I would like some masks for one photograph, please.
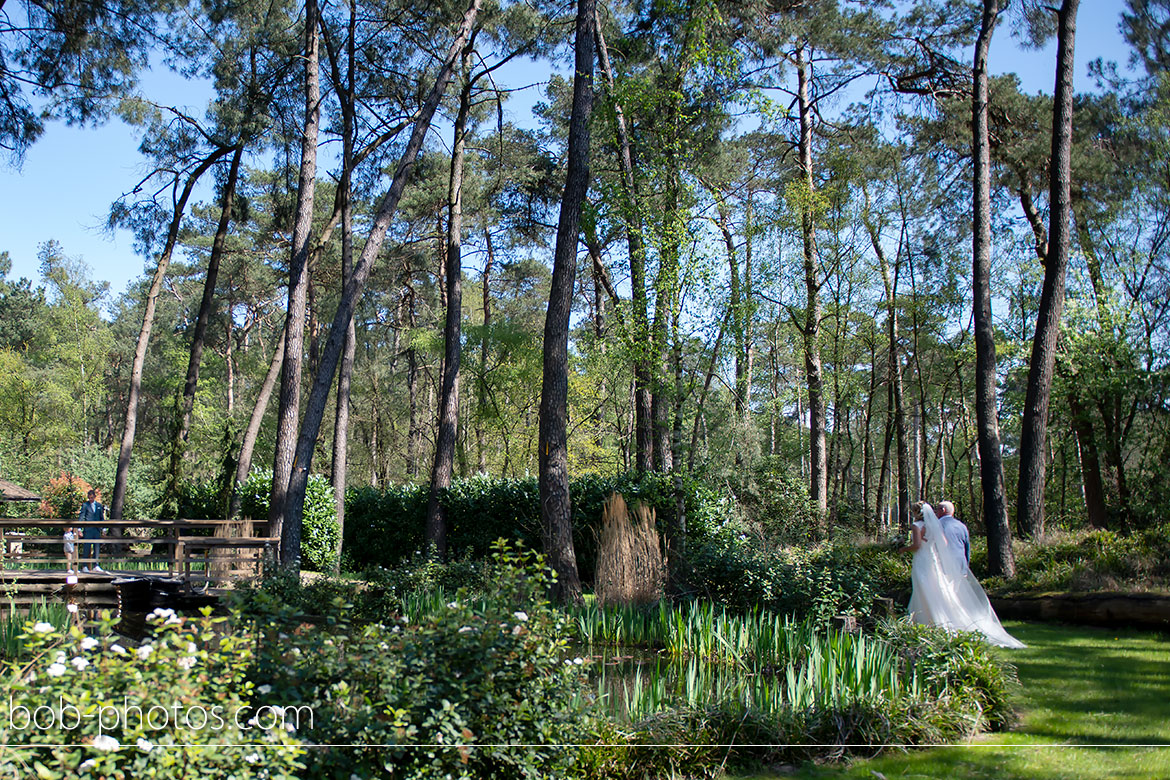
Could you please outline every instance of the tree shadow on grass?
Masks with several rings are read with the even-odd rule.
[[[965,744],[895,751],[847,766],[804,766],[789,778],[967,778],[974,780],[1064,780],[1068,778],[1133,778],[1170,777],[1170,638],[1163,634],[1048,624],[1008,622],[1007,630],[1029,645],[1027,649],[996,651],[1016,666],[1021,685],[1016,703],[1023,720],[1013,732],[982,735]],[[774,774],[759,774],[759,780],[780,777]]]

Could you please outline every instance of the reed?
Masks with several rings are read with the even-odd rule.
[[[43,598],[19,611],[11,605],[6,615],[0,618],[0,651],[5,659],[13,659],[18,657],[23,646],[20,637],[25,631],[28,623],[48,622],[58,630],[64,630],[72,623],[73,617],[63,602],[51,602]]]
[[[620,493],[613,493],[605,503],[598,539],[596,582],[597,601],[604,605],[613,604],[649,604],[659,601],[663,596],[666,577],[666,568],[662,545],[656,526],[655,511],[639,502],[631,511]]]

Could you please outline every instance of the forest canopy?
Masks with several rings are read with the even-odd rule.
[[[9,254],[0,255],[0,474],[37,490],[64,471],[100,486],[116,517],[176,516],[194,486],[242,484],[253,467],[275,470],[271,518],[299,540],[298,477],[324,473],[336,488],[426,483],[436,492],[475,474],[520,478],[566,470],[572,477],[655,471],[701,480],[735,496],[753,520],[826,536],[847,528],[877,536],[906,525],[911,500],[950,498],[964,519],[988,535],[992,571],[1011,569],[1011,536],[1042,536],[1046,527],[1144,528],[1167,514],[1170,437],[1170,42],[1166,0],[1127,0],[1118,22],[1129,49],[1115,61],[1079,62],[1073,57],[1077,3],[917,2],[717,3],[713,0],[386,2],[89,3],[12,0],[0,8],[0,144],[15,165],[49,122],[99,123],[117,117],[135,130],[146,171],[109,210],[109,225],[132,230],[148,272],[117,297],[70,248],[45,235],[38,282],[12,277]],[[987,76],[991,36],[1057,41],[1054,94],[1025,94],[1014,75]],[[212,87],[203,112],[181,112],[173,95],[146,94],[139,80],[147,67],[168,68]],[[548,83],[531,116],[513,117],[498,75],[522,62]],[[441,505],[433,504],[426,538],[444,549]],[[1093,75],[1093,91],[1073,92],[1072,70]],[[563,465],[545,461],[562,440]]]

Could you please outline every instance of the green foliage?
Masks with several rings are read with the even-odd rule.
[[[947,699],[950,706],[981,727],[1001,730],[1010,727],[1017,718],[1009,702],[1018,684],[1014,667],[991,649],[980,635],[966,632],[952,633],[938,627],[915,624],[905,620],[883,622],[878,635],[896,648],[907,669],[917,674],[925,692],[936,700]]]
[[[736,611],[745,611],[758,607],[782,614],[806,616],[822,622],[837,614],[869,614],[874,598],[882,594],[880,578],[853,545],[826,542],[810,547],[795,546],[766,550],[750,545],[746,536],[734,537],[725,536],[688,552],[688,582],[695,592]]]
[[[309,777],[334,778],[390,776],[416,778],[506,778],[567,776],[575,754],[556,746],[582,740],[583,681],[579,666],[566,661],[567,643],[564,620],[539,597],[549,586],[549,574],[539,556],[519,553],[502,543],[495,548],[492,598],[478,605],[461,596],[433,614],[420,618],[352,628],[338,611],[315,631],[288,630],[297,624],[278,601],[257,602],[253,617],[265,636],[253,679],[268,701],[313,707],[314,723],[303,735],[317,744],[363,744],[392,746],[322,749],[309,754]]]
[[[773,456],[763,458],[756,470],[754,482],[741,497],[749,518],[758,524],[766,538],[788,543],[805,543],[813,541],[817,534],[818,526],[815,506],[809,497],[807,481],[792,472],[783,458]]]
[[[1170,590],[1170,524],[1165,523],[1124,535],[1109,530],[1051,531],[1042,541],[1016,540],[1013,544],[1017,572],[1015,578],[989,577],[983,581],[987,589],[999,592],[1123,590],[1127,591]],[[986,564],[986,543],[978,538],[972,547],[972,569],[984,571]]]
[[[337,524],[333,489],[324,475],[310,475],[306,490],[301,541],[302,568],[312,571],[330,571],[335,557],[339,530]],[[222,518],[224,509],[219,505],[220,487],[211,483],[185,484],[181,490],[179,510],[181,517],[193,519]],[[272,476],[271,470],[253,469],[240,489],[241,497],[241,509],[244,516],[259,519],[266,519],[268,514]]]
[[[877,637],[812,634],[807,655],[793,657],[794,671],[786,674],[742,674],[739,683],[707,685],[697,696],[684,696],[677,706],[667,706],[627,726],[603,723],[599,747],[584,751],[585,777],[653,778],[665,776],[718,777],[725,766],[832,759],[879,753],[888,745],[934,744],[969,736],[982,729],[1004,729],[1015,719],[1008,703],[1015,681],[1013,670],[978,639],[969,635],[953,636],[942,630],[900,622],[883,627]],[[640,689],[656,687],[660,681],[649,674],[650,680],[626,680],[627,700],[637,697]],[[689,670],[675,685],[689,687],[703,675]],[[875,663],[851,683],[843,672]],[[808,700],[800,691],[805,687],[822,691]],[[856,682],[878,683],[851,688]]]
[[[47,623],[28,624],[22,637],[25,660],[5,663],[2,670],[8,694],[0,704],[0,771],[14,777],[106,779],[215,777],[287,779],[297,777],[299,742],[284,725],[294,721],[262,717],[245,674],[253,660],[253,638],[225,631],[225,618],[182,619],[169,610],[154,612],[154,634],[137,647],[115,635],[107,615],[88,636],[75,626],[62,631]],[[34,716],[35,726],[23,725]]]
[[[495,540],[502,537],[532,548],[540,547],[539,490],[536,478],[516,480],[480,476],[456,481],[439,498],[448,511],[448,549],[456,556],[484,557]],[[391,568],[421,548],[427,499],[426,486],[400,486],[381,490],[369,488],[350,489],[347,493],[344,563],[351,571],[373,566]],[[597,534],[605,500],[614,492],[622,493],[630,505],[640,500],[655,509],[660,532],[676,522],[676,507],[671,475],[654,473],[642,475],[586,476],[570,482],[575,547],[581,578],[591,582],[596,564]],[[700,543],[719,529],[728,513],[728,498],[697,480],[688,477],[683,484],[689,542]]]

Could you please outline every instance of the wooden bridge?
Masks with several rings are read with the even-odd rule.
[[[21,610],[46,600],[76,604],[79,609],[112,609],[123,613],[145,611],[153,607],[209,603],[220,593],[238,583],[258,580],[273,563],[278,539],[255,535],[256,528],[267,524],[230,520],[106,520],[96,523],[40,518],[0,518],[0,587],[9,610]],[[105,528],[109,534],[98,539],[81,539],[85,527],[95,525]],[[77,528],[77,540],[65,539],[66,526]],[[96,545],[97,555],[91,554],[88,545]],[[67,543],[75,546],[67,555]]]

